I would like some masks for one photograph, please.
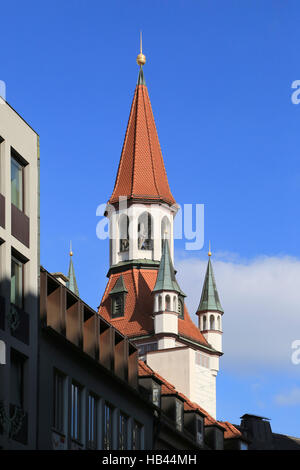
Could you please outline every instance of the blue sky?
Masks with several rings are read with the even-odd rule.
[[[292,82],[300,78],[298,45],[300,41],[299,20],[300,6],[298,1],[262,0],[142,1],[29,1],[7,1],[1,7],[1,78],[6,84],[7,100],[33,127],[40,135],[41,161],[41,263],[50,271],[67,271],[69,239],[73,241],[75,267],[81,296],[95,309],[99,303],[105,286],[108,267],[108,242],[96,239],[96,206],[107,201],[112,191],[138,71],[135,59],[138,52],[139,30],[143,30],[144,46],[147,62],[144,70],[169,180],[173,195],[179,203],[205,203],[205,248],[197,252],[186,252],[182,239],[175,242],[176,260],[184,269],[189,261],[199,260],[199,284],[193,298],[200,297],[207,241],[210,237],[221,264],[250,265],[260,258],[275,259],[284,266],[288,258],[297,264],[300,259],[300,211],[299,198],[300,180],[299,147],[300,106],[291,103]],[[292,367],[288,358],[278,365],[256,360],[255,373],[242,366],[234,367],[233,355],[227,363],[225,353],[218,383],[218,406],[220,417],[237,422],[242,413],[249,411],[271,417],[273,430],[299,435],[300,403],[288,406],[279,405],[275,397],[299,387],[300,365]],[[231,309],[233,292],[224,289],[227,318],[234,318]],[[293,330],[298,326],[299,308],[299,304],[290,307],[297,315],[289,320]],[[245,332],[224,330],[231,343]],[[248,301],[246,292],[239,307],[241,313]],[[187,300],[191,313],[197,300]],[[297,290],[298,278],[292,277],[293,289]],[[267,326],[264,335],[274,334]],[[282,319],[288,314],[283,304]],[[274,300],[281,282],[274,289]],[[219,281],[223,279],[221,265]]]

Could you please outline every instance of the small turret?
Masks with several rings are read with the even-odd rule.
[[[155,286],[153,290],[154,296],[154,322],[155,334],[162,335],[158,345],[159,349],[163,349],[173,347],[175,346],[175,335],[178,335],[178,319],[179,305],[185,295],[181,290],[175,278],[175,273],[171,258],[168,239],[163,239],[162,256]]]
[[[207,340],[217,351],[222,352],[222,316],[224,312],[221,305],[215,281],[211,259],[211,250],[209,246],[208,254],[209,258],[205,278],[200,301],[196,314],[199,316],[199,329]]]

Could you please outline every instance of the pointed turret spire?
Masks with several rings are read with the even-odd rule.
[[[197,312],[216,311],[223,313],[223,310],[220,302],[215,280],[213,269],[211,261],[211,253],[210,242],[209,244],[209,250],[208,254],[209,258],[205,278],[201,298]]]
[[[69,266],[67,286],[75,295],[79,296],[79,292],[76,279],[75,274],[74,266],[72,260],[73,255],[72,246],[72,242],[70,242],[70,254],[69,252],[70,257],[70,261]]]
[[[163,239],[163,246],[162,255],[156,282],[153,292],[162,291],[175,291],[182,296],[186,296],[185,295],[180,288],[178,284],[175,276],[175,272],[171,258],[169,247],[169,243],[167,239]]]
[[[137,58],[137,62],[140,68],[126,132],[117,175],[113,192],[109,200],[110,204],[118,203],[121,196],[125,196],[128,200],[152,202],[164,202],[171,206],[175,205],[175,201],[171,193],[168,182],[150,101],[143,72],[143,66],[146,62],[146,58],[142,50],[142,35],[140,38],[140,52]]]

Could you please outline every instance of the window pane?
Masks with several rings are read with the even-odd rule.
[[[11,262],[11,303],[21,308],[22,308],[23,304],[23,267],[21,262],[16,259],[12,257]]]
[[[153,386],[153,404],[154,404],[158,407],[160,407],[160,387],[159,385],[154,383]]]
[[[196,427],[196,431],[197,435],[196,436],[198,444],[203,442],[203,422],[201,418],[199,417],[197,417]]]
[[[97,422],[97,418],[96,413],[97,405],[96,398],[92,395],[90,393],[89,397],[89,401],[88,405],[89,409],[88,415],[89,419],[88,428],[88,444],[90,448],[96,449],[97,444],[96,440]]]
[[[183,406],[181,402],[177,401],[176,402],[176,428],[181,431],[182,430],[183,418]]]
[[[132,447],[132,450],[141,450],[141,426],[139,423],[135,422],[133,424]]]
[[[23,210],[23,169],[21,165],[13,158],[11,158],[11,202],[17,207],[21,210]]]
[[[122,413],[120,413],[119,422],[119,450],[125,450],[128,448],[127,439],[127,429],[128,421],[127,416]]]
[[[80,438],[80,391],[79,386],[73,383],[72,382],[71,395],[71,437],[74,439],[79,440]]]
[[[106,404],[105,403],[104,410],[104,441],[103,446],[104,450],[111,450],[112,448],[112,413],[113,411],[110,405]]]
[[[54,402],[53,406],[54,412],[54,421],[53,425],[58,431],[63,432],[64,430],[64,380],[65,380],[63,375],[55,371],[54,376]]]

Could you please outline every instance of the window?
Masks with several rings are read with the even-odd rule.
[[[196,419],[196,439],[197,443],[202,444],[203,442],[203,419],[199,416],[197,416]]]
[[[206,330],[206,316],[203,316],[203,330]]]
[[[210,330],[214,330],[215,328],[215,319],[213,315],[211,315],[210,318]]]
[[[64,422],[65,400],[65,376],[56,370],[54,373],[54,383],[53,402],[54,400],[53,407],[53,425],[55,429],[63,433],[64,431]]]
[[[71,438],[79,441],[80,437],[80,431],[81,419],[80,415],[81,409],[81,391],[79,385],[73,382],[71,388]]]
[[[124,414],[121,412],[119,416],[119,450],[124,450],[128,449],[127,429],[128,423],[128,417]]]
[[[132,442],[132,450],[141,450],[141,435],[142,427],[138,422],[134,421],[133,423]]]
[[[165,306],[166,311],[170,311],[171,310],[171,306],[170,297],[169,295],[166,295],[165,300],[166,308]]]
[[[210,366],[209,356],[206,355],[197,351],[196,353],[195,360],[196,364],[206,368],[209,368]]]
[[[97,445],[97,400],[94,395],[90,394],[89,393],[88,402],[88,446],[89,448],[96,449]]]
[[[184,306],[183,301],[180,297],[178,300],[178,316],[180,319],[184,319]]]
[[[119,224],[120,240],[120,250],[121,252],[125,252],[129,250],[129,217],[124,214],[120,216]]]
[[[23,191],[23,167],[12,155],[11,160],[11,201],[18,209],[22,211],[24,210]]]
[[[120,276],[119,276],[114,286],[110,292],[109,294],[111,298],[111,317],[114,318],[120,317],[124,315],[124,314],[126,295],[128,292],[122,275]]]
[[[160,407],[160,398],[161,390],[160,385],[155,382],[153,382],[152,394],[152,398],[153,404],[157,406],[158,407]]]
[[[11,355],[10,378],[10,398],[11,404],[15,405],[23,409],[24,405],[24,365],[25,361],[24,357],[15,351],[11,349]]]
[[[144,212],[139,216],[138,223],[138,249],[143,250],[152,250],[153,248],[152,231],[152,220],[151,216],[148,212]]]
[[[152,342],[154,343],[150,343],[139,345],[138,348],[139,354],[140,356],[146,354],[148,352],[152,351],[156,351],[158,348],[158,343],[156,342]]]
[[[11,260],[11,303],[15,305],[20,308],[24,307],[23,306],[23,266],[22,262],[21,262],[14,257],[12,257]]]
[[[177,400],[176,401],[176,429],[180,431],[182,431],[183,425],[183,404],[181,401]]]
[[[119,294],[112,297],[112,318],[115,318],[120,317],[124,315],[124,296],[123,294]]]
[[[106,450],[111,450],[112,448],[112,427],[113,409],[109,404],[105,403],[104,408],[104,436],[103,449]]]
[[[218,330],[221,331],[221,322],[220,317],[219,315],[217,320],[218,324]]]
[[[241,441],[240,444],[240,450],[248,450],[248,444],[245,442]]]

